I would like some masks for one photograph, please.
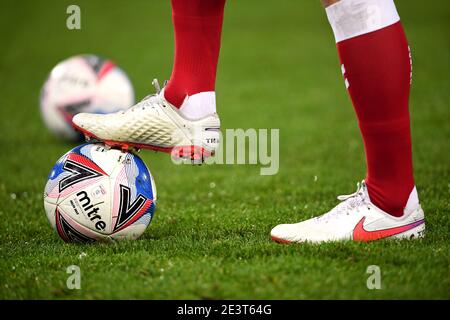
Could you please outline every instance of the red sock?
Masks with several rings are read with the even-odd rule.
[[[408,105],[411,77],[411,62],[408,44],[393,1],[389,0],[361,0],[357,2],[346,0],[342,0],[326,8],[328,18],[333,28],[342,65],[342,72],[358,118],[366,153],[367,171],[366,182],[371,201],[378,207],[391,215],[398,216],[403,215],[403,210],[414,187],[409,114]]]
[[[342,41],[337,44],[340,58],[345,70],[344,75],[349,86],[348,90],[358,117],[360,128],[363,136],[368,170],[366,180],[371,201],[381,209],[395,216],[403,216],[403,209],[414,186],[408,101],[410,89],[411,66],[408,44],[401,23],[397,23],[373,32]]]
[[[216,72],[219,54],[222,24],[225,0],[172,0],[173,21],[175,33],[175,52],[174,63],[171,78],[164,92],[166,99],[175,106],[180,107],[187,95],[191,95],[202,92],[215,91],[215,86]]]

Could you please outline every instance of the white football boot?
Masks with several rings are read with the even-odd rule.
[[[415,186],[411,193],[405,208],[403,216],[399,217],[395,217],[388,214],[375,206],[370,200],[366,185],[363,179],[362,184],[358,183],[358,187],[355,193],[338,197],[342,202],[330,211],[320,216],[294,224],[282,224],[277,226],[272,229],[271,234],[272,239],[281,243],[299,243],[304,242],[317,243],[335,241],[355,240],[356,241],[371,241],[384,238],[397,239],[407,239],[420,238],[424,236],[425,226],[424,213],[419,203],[417,192]]]
[[[164,90],[161,90],[156,79],[152,82],[158,93],[150,95],[137,104],[124,111],[108,114],[98,114],[80,113],[73,117],[73,126],[84,134],[87,139],[99,140],[112,147],[119,147],[125,150],[130,148],[147,149],[169,153],[175,158],[189,159],[200,164],[205,158],[213,155],[219,144],[220,126],[220,121],[215,109],[215,92],[200,93],[186,98],[180,109],[176,108],[164,98]],[[192,119],[187,117],[186,114],[193,115]],[[189,114],[179,110],[189,110]]]

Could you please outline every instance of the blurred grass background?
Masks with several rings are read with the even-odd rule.
[[[280,128],[280,172],[274,176],[259,176],[259,166],[174,166],[165,154],[141,153],[156,179],[159,201],[155,219],[142,238],[134,243],[86,246],[64,244],[50,228],[43,209],[42,194],[47,175],[57,159],[76,144],[63,143],[48,132],[40,118],[38,103],[39,91],[51,68],[58,62],[74,54],[93,53],[112,59],[129,74],[139,100],[153,90],[150,83],[154,77],[164,80],[170,77],[173,54],[173,34],[169,1],[23,1],[2,0],[0,6],[0,147],[0,298],[289,298],[450,298],[449,249],[449,155],[449,97],[450,3],[444,0],[427,3],[417,0],[396,0],[412,51],[414,75],[410,107],[411,111],[416,182],[427,218],[427,239],[415,242],[393,242],[329,244],[321,246],[281,246],[269,241],[268,233],[273,226],[282,222],[294,222],[323,213],[336,204],[335,195],[353,192],[356,182],[364,177],[364,154],[355,116],[341,76],[333,36],[319,1],[283,1],[229,0],[226,7],[217,84],[218,110],[224,128]],[[82,290],[68,290],[65,285],[67,265],[78,264],[82,270]],[[366,267],[372,264],[381,266],[383,290],[366,289]],[[68,30],[66,9],[72,3],[81,7],[81,30]],[[88,255],[82,259],[78,258],[82,252]]]

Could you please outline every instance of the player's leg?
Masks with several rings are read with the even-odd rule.
[[[187,96],[204,105],[196,106],[195,110],[185,110],[189,114],[194,112],[193,116],[201,115],[205,110],[215,112],[215,84],[220,45],[224,6],[225,0],[196,0],[192,1],[178,0],[172,0],[173,16],[173,23],[175,31],[175,53],[172,74],[169,82],[165,89],[165,97],[170,102],[183,110],[188,106],[181,106]]]
[[[218,144],[220,124],[216,111],[215,88],[216,70],[218,61],[225,0],[171,0],[175,35],[175,52],[174,63],[171,77],[166,88],[160,91],[157,84],[157,94],[146,98],[126,111],[108,115],[78,114],[73,119],[74,126],[88,137],[103,141],[107,144],[124,148],[133,147],[150,149],[160,151],[171,152],[176,156],[191,157],[213,153]]]
[[[402,26],[393,0],[322,0],[326,7],[327,15],[335,36],[345,83],[357,115],[366,153],[367,173],[365,181],[355,194],[349,197],[340,198],[345,201],[323,217],[293,225],[278,226],[272,230],[272,237],[282,241],[318,241],[351,239],[360,240],[372,240],[389,236],[402,237],[421,236],[424,229],[423,214],[414,185],[412,162],[410,127],[408,104],[411,76],[410,52]]]

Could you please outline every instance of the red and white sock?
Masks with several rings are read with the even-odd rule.
[[[215,82],[220,46],[222,25],[225,0],[171,0],[175,35],[175,50],[174,63],[171,77],[164,91],[165,98],[172,104],[177,107],[190,118],[197,118],[215,111]]]
[[[385,212],[395,216],[401,216],[410,195],[418,198],[414,185],[411,143],[409,110],[408,106],[411,78],[411,57],[407,41],[393,0],[342,0],[326,8],[327,15],[335,36],[345,83],[356,111],[365,147],[367,167],[366,181],[371,201]]]

